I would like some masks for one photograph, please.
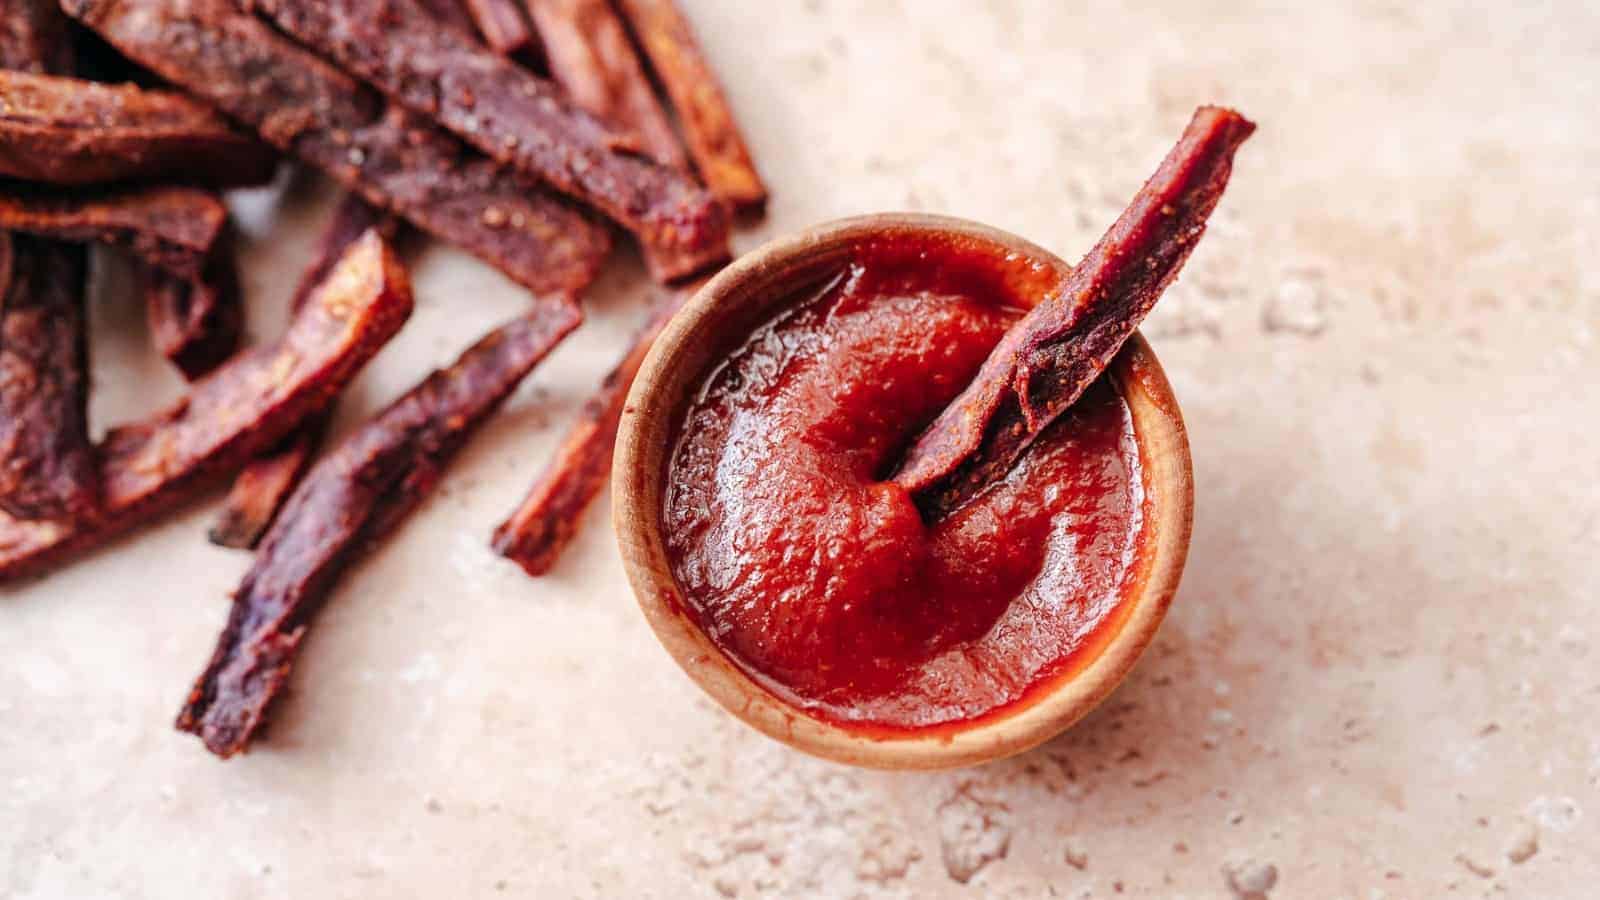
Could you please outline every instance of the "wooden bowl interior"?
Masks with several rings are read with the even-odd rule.
[[[748,253],[712,280],[679,312],[657,340],[634,383],[621,422],[614,465],[613,514],[624,564],[641,608],[662,645],[692,678],[727,710],[764,733],[808,753],[846,763],[880,768],[923,769],[968,765],[1020,752],[1056,735],[1089,711],[1121,681],[1155,633],[1175,592],[1186,555],[1192,518],[1193,491],[1189,447],[1177,403],[1158,361],[1141,335],[1133,336],[1108,371],[1130,406],[1144,475],[1146,548],[1126,599],[1101,634],[1097,652],[1018,703],[969,723],[884,735],[864,733],[813,717],[772,694],[726,658],[694,621],[671,572],[661,528],[672,429],[707,374],[760,325],[781,310],[822,288],[837,274],[859,242],[894,234],[930,236],[993,249],[998,258],[1018,262],[1019,293],[1038,297],[1065,277],[1070,267],[1051,253],[1012,235],[965,220],[914,214],[883,214],[830,223]]]

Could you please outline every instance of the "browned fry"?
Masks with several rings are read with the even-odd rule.
[[[220,514],[207,535],[212,542],[222,546],[247,549],[255,546],[307,468],[323,437],[332,407],[308,418],[277,446],[255,459],[236,476]],[[323,235],[316,255],[291,300],[291,311],[298,311],[310,294],[342,256],[349,245],[369,229],[376,229],[391,240],[398,225],[392,218],[371,207],[354,194],[345,195]]]
[[[261,184],[271,179],[276,164],[276,152],[255,138],[236,129],[211,110],[184,95],[170,91],[144,89],[130,84],[106,85],[74,78],[8,72],[0,74],[0,175],[59,184],[87,184],[139,179],[164,179],[226,187]]]
[[[411,310],[410,287],[404,270],[376,233],[357,241],[276,344],[245,351],[193,385],[177,404],[142,421],[112,429],[98,447],[102,493],[100,514],[85,520],[25,521],[0,514],[0,580],[36,571],[153,517],[195,495],[215,475],[239,465],[279,440],[308,415],[325,407],[398,329]]]
[[[218,517],[208,531],[208,540],[220,546],[241,549],[252,549],[257,545],[284,503],[306,472],[326,432],[327,411],[310,417],[275,447],[252,460],[234,479]]]
[[[519,564],[531,576],[547,574],[577,530],[584,512],[596,497],[609,474],[620,419],[631,384],[653,342],[672,315],[700,287],[702,281],[665,296],[625,356],[602,382],[597,393],[588,401],[554,457],[517,510],[495,530],[491,545],[499,554]]]
[[[137,276],[145,303],[149,330],[157,350],[175,365],[187,379],[193,380],[211,371],[232,355],[239,345],[244,323],[244,313],[232,254],[223,250],[213,254],[201,279],[185,279],[147,265],[138,265]]]
[[[514,0],[465,0],[465,5],[479,33],[488,47],[502,56],[511,56],[529,49],[533,42],[533,34],[523,13]]]
[[[1184,134],[1116,222],[1055,291],[1009,329],[970,384],[917,439],[892,479],[912,494],[925,515],[936,519],[1004,476],[1037,435],[1062,414],[1103,371],[1180,270],[1199,238],[1227,183],[1235,151],[1256,126],[1233,110],[1204,106],[1196,112]]]
[[[0,232],[0,509],[20,519],[73,519],[91,515],[98,501],[98,474],[87,428],[87,351],[83,321],[85,254],[82,247]]]
[[[554,84],[487,50],[432,18],[415,0],[250,0],[252,6],[267,15],[277,26],[389,94],[395,101],[430,117],[485,154],[545,182],[605,214],[691,270],[671,274],[681,278],[726,260],[729,223],[726,210],[687,174],[636,154],[594,117],[582,111]]]
[[[621,22],[607,0],[528,0],[528,6],[541,32],[554,79],[571,94],[577,105],[615,126],[622,126],[638,134],[646,151],[664,164],[686,168],[684,151],[660,105]],[[685,252],[643,244],[642,253],[651,275],[659,281],[669,282],[705,268],[701,252]]]
[[[159,186],[111,190],[68,191],[16,186],[0,193],[0,229],[31,233],[64,241],[99,242],[130,250],[138,259],[186,279],[201,279],[212,249],[225,229],[227,210],[214,194],[198,188]]]
[[[643,150],[659,162],[680,169],[688,168],[684,150],[643,68],[621,20],[607,0],[526,0],[526,5],[541,38],[552,78],[568,93],[579,107],[593,114],[613,128],[632,132]]]
[[[575,307],[558,306],[504,325],[466,351],[451,368],[436,372],[343,440],[312,468],[270,529],[254,562],[235,594],[230,615],[211,660],[192,689],[177,719],[177,728],[198,735],[210,751],[224,758],[247,749],[283,686],[313,615],[325,600],[342,569],[363,549],[390,533],[436,485],[450,459],[527,374],[580,320]]]
[[[74,49],[67,21],[53,0],[6,0],[0,7],[0,69],[56,74],[70,74],[75,68]]]
[[[77,517],[92,513],[99,495],[98,474],[87,428],[87,326],[83,303],[86,261],[83,248],[0,230],[0,509],[23,519]],[[40,73],[69,74],[76,68],[76,53],[68,21],[52,0],[7,0],[0,4],[0,69]]]
[[[651,66],[671,99],[699,174],[714,194],[739,210],[761,210],[768,197],[719,81],[698,45],[689,22],[674,0],[619,0],[620,7]]]
[[[305,270],[290,301],[290,313],[297,312],[353,243],[369,230],[375,230],[387,241],[392,242],[396,239],[400,225],[394,218],[375,208],[356,194],[350,193],[343,196],[320,237],[316,253],[310,266]]]
[[[63,0],[63,7],[129,57],[258,132],[268,142],[318,168],[375,205],[386,208],[428,232],[487,261],[536,294],[572,298],[593,280],[612,244],[609,229],[556,196],[475,153],[421,117],[389,106],[377,95],[226,0]]]

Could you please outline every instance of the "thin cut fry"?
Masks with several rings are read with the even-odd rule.
[[[1072,272],[1060,290],[1046,298],[1012,326],[986,360],[977,377],[919,437],[892,480],[912,493],[924,515],[936,519],[1003,476],[1039,433],[1067,409],[1102,372],[1179,271],[1199,238],[1227,183],[1235,151],[1256,126],[1231,109],[1201,107],[1180,140],[1116,222]]]
[[[0,508],[23,519],[81,517],[92,512],[98,501],[98,476],[87,428],[87,324],[83,306],[86,260],[83,248],[0,230]],[[52,0],[8,0],[0,6],[0,69],[53,74],[71,74],[78,63],[69,22]]]
[[[244,313],[233,255],[220,247],[208,262],[204,276],[196,280],[185,279],[147,265],[137,267],[140,292],[144,297],[149,331],[157,350],[177,367],[186,379],[193,380],[207,374],[231,356],[238,347],[243,329]]]
[[[645,152],[664,165],[686,170],[689,161],[667,114],[658,99],[621,20],[607,0],[526,0],[526,5],[541,38],[552,78],[570,95],[576,104],[616,129],[630,131]]]
[[[569,302],[593,280],[612,244],[609,229],[559,197],[464,147],[460,142],[417,115],[393,107],[348,76],[287,39],[228,0],[62,0],[63,8],[128,56],[254,130],[268,142],[318,168],[371,203],[400,215],[420,228],[487,261],[536,294]],[[441,32],[461,34],[446,25]]]
[[[175,405],[142,421],[113,429],[98,446],[102,500],[100,515],[81,521],[25,521],[0,514],[0,581],[37,571],[151,518],[197,494],[213,476],[239,465],[276,442],[308,415],[325,407],[401,325],[411,310],[410,283],[398,262],[375,233],[357,242],[276,344],[246,351],[200,381]]]
[[[697,290],[701,282],[666,296],[625,356],[605,378],[595,396],[587,402],[556,455],[515,512],[496,529],[491,545],[499,554],[519,564],[530,576],[547,574],[576,532],[583,514],[599,492],[609,474],[620,418],[631,385],[652,343],[675,311]]]
[[[687,162],[683,149],[639,61],[623,25],[607,0],[529,0],[528,6],[541,32],[553,78],[571,94],[575,103],[615,127],[623,127],[636,134],[645,150],[661,163],[684,169]],[[641,251],[651,275],[658,281],[669,282],[704,268],[700,254],[641,244]]]
[[[108,85],[67,77],[5,72],[0,73],[0,175],[34,181],[75,185],[142,179],[165,179],[223,187],[263,184],[272,178],[277,153],[257,139],[234,128],[208,108],[177,92],[145,89],[130,84]]]
[[[216,545],[239,549],[252,549],[257,545],[284,503],[305,474],[325,434],[328,417],[325,412],[310,417],[273,448],[252,460],[234,479],[218,517],[207,533],[208,539]]]
[[[85,255],[82,247],[0,232],[0,510],[22,519],[80,519],[92,514],[97,504],[99,475],[87,429],[87,358],[83,303]]]
[[[254,548],[280,508],[304,474],[322,440],[332,408],[309,417],[274,448],[252,461],[235,479],[216,521],[207,536],[218,545],[243,549]],[[308,296],[343,255],[348,246],[369,229],[376,229],[391,241],[398,226],[393,219],[371,207],[354,194],[345,195],[324,233],[312,265],[307,269],[291,301],[291,312],[298,312]]]
[[[633,232],[643,242],[702,270],[727,259],[728,216],[720,204],[688,175],[636,154],[594,117],[582,111],[557,87],[442,25],[414,0],[250,0],[281,29],[318,50],[416,112],[427,115],[482,152],[588,204]]]
[[[451,368],[436,372],[345,439],[307,475],[267,534],[257,558],[235,594],[229,619],[210,661],[191,691],[175,726],[199,736],[210,751],[224,758],[247,749],[282,689],[313,615],[326,599],[342,569],[363,549],[390,533],[436,485],[450,459],[527,374],[581,319],[571,307],[555,307],[499,328],[464,353]]]
[[[673,104],[701,178],[718,197],[740,210],[760,210],[764,205],[768,195],[736,123],[724,91],[699,46],[688,21],[674,0],[620,0],[620,8]]]
[[[191,281],[203,277],[211,251],[223,233],[227,220],[227,210],[214,194],[198,188],[160,186],[130,189],[77,191],[16,188],[0,193],[0,229],[30,233],[63,241],[104,243],[131,251],[140,260]]]

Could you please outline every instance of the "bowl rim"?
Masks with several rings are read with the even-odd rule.
[[[1189,444],[1178,402],[1154,352],[1137,332],[1107,369],[1130,408],[1144,476],[1146,547],[1133,582],[1117,613],[1121,619],[1092,658],[1030,691],[1033,696],[968,722],[887,733],[870,732],[816,717],[770,691],[728,659],[691,617],[671,571],[660,526],[671,425],[733,331],[743,338],[777,306],[792,300],[797,280],[862,241],[892,235],[934,236],[986,243],[1044,265],[1061,277],[1071,268],[1061,258],[1013,234],[969,220],[919,213],[883,213],[831,221],[772,241],[739,258],[701,288],[668,323],[648,353],[629,392],[619,426],[613,469],[613,520],[626,573],[652,633],[688,676],[726,710],[768,736],[815,756],[859,766],[890,769],[934,769],[970,765],[1023,752],[1059,734],[1093,709],[1121,682],[1153,638],[1178,589],[1192,531],[1193,481]]]

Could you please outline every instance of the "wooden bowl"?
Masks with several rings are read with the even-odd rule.
[[[614,463],[613,515],[625,568],[640,606],[660,642],[690,677],[731,713],[767,735],[810,754],[849,764],[892,769],[930,769],[974,764],[1025,751],[1062,732],[1106,697],[1128,672],[1161,624],[1180,579],[1191,531],[1193,488],[1189,447],[1177,401],[1154,353],[1139,334],[1130,340],[1108,370],[1130,407],[1144,475],[1147,553],[1113,619],[1104,626],[1098,648],[1079,655],[1088,659],[1033,690],[1022,701],[967,723],[883,735],[867,734],[815,717],[766,690],[729,660],[694,621],[671,571],[661,527],[672,426],[710,369],[808,284],[833,271],[858,241],[900,233],[960,240],[1043,264],[1052,284],[1069,272],[1068,264],[1038,246],[996,229],[959,219],[915,214],[881,214],[836,221],[768,244],[740,258],[707,284],[670,322],[655,343],[634,382],[621,421]]]

